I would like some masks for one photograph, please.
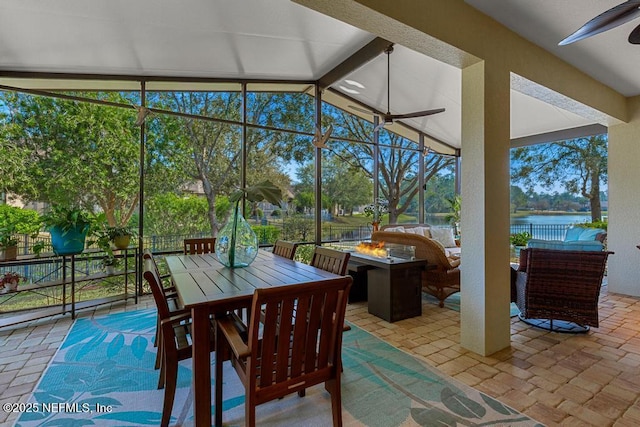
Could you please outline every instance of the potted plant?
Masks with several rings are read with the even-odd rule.
[[[532,237],[530,233],[528,232],[518,232],[520,233],[515,233],[510,235],[510,242],[513,246],[518,247],[525,247],[529,241]]]
[[[451,211],[445,218],[454,228],[454,234],[459,237],[460,233],[460,229],[461,207],[461,196],[458,194],[452,198],[446,199],[450,207]]]
[[[243,197],[250,202],[259,202],[265,200],[273,204],[279,205],[282,198],[282,194],[281,190],[269,181],[265,181],[258,184],[239,190],[233,194],[229,199],[231,203],[235,203],[231,217],[227,223],[220,231],[217,236],[215,252],[219,260],[225,265],[232,268],[237,267],[246,267],[254,260],[257,254],[258,246],[257,236],[250,226],[240,213],[239,204]]]
[[[86,211],[79,208],[59,206],[53,206],[42,218],[43,225],[51,233],[51,243],[54,252],[58,255],[67,255],[80,253],[84,250],[86,237],[91,225],[93,221],[91,214]]]
[[[124,226],[108,226],[107,229],[110,236],[112,242],[117,249],[126,249],[129,247],[130,243],[132,237],[136,237],[136,231],[130,226],[126,225]]]
[[[15,236],[15,225],[11,224],[0,228],[0,261],[4,261],[15,260],[17,257],[17,246],[18,240]]]
[[[16,291],[19,283],[22,277],[18,273],[12,272],[8,272],[1,276],[0,277],[0,287],[4,287],[0,292],[4,293]]]
[[[518,257],[521,249],[524,248],[532,237],[532,235],[528,232],[521,232],[515,233],[510,235],[510,241],[511,245],[515,247],[515,256]]]
[[[364,212],[367,217],[372,217],[372,221],[371,224],[374,232],[378,231],[381,220],[383,215],[389,212],[388,201],[379,198],[374,201],[374,203],[369,205],[364,208]]]
[[[33,244],[31,248],[32,253],[37,257],[40,257],[41,253],[46,249],[51,247],[51,243],[43,240],[40,240]],[[34,239],[39,236],[35,235],[34,235],[30,238]]]

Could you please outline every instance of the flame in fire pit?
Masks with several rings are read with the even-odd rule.
[[[359,253],[371,256],[380,257],[387,257],[387,252],[384,247],[386,242],[361,242],[355,249],[357,253]]]

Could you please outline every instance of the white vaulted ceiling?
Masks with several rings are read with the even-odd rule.
[[[316,81],[376,38],[371,34],[287,0],[56,0],[3,0],[0,4],[0,78],[4,85],[18,72],[92,74],[98,75],[177,78],[262,79],[270,81]],[[630,24],[561,49],[556,43],[596,14],[618,4],[619,0],[542,0],[530,1],[466,0],[469,4],[623,94],[627,96],[640,94],[640,75],[637,71],[640,47],[626,44]],[[447,112],[427,117],[404,120],[406,124],[453,148],[461,146],[461,70],[404,47],[396,45],[391,58],[391,114],[445,107]],[[552,106],[512,89],[511,137],[517,138],[593,124],[594,120]],[[335,103],[347,108],[356,101],[380,112],[387,112],[386,56],[381,54],[330,85],[333,91],[347,95],[351,99]],[[356,87],[344,80],[359,82],[363,88]]]

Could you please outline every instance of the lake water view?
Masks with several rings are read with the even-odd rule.
[[[541,214],[536,214],[514,217],[511,218],[511,222],[510,233],[516,233],[525,231],[532,234],[533,238],[551,240],[562,240],[568,227],[573,224],[578,224],[592,221],[590,213],[572,213],[570,214],[551,214],[547,215]],[[448,225],[443,216],[427,216],[426,222],[436,226],[444,226]]]
[[[563,240],[567,229],[570,225],[583,223],[592,221],[590,213],[543,215],[537,214],[511,218],[511,222],[510,233],[516,233],[525,231],[530,233],[533,238],[549,240]]]
[[[591,213],[585,213],[583,214],[545,215],[536,214],[538,215],[530,215],[519,217],[511,217],[511,224],[577,224],[591,221]]]

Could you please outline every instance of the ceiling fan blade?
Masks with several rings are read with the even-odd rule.
[[[628,39],[629,43],[634,44],[640,44],[640,25],[639,25],[631,32]]]
[[[402,119],[420,117],[427,116],[443,112],[445,111],[445,108],[437,108],[439,109],[435,109],[413,112],[414,113],[399,114],[395,114],[389,115],[387,116],[393,119]]]
[[[640,0],[629,0],[606,11],[592,19],[566,38],[559,42],[559,45],[567,45],[614,28],[640,16]]]

